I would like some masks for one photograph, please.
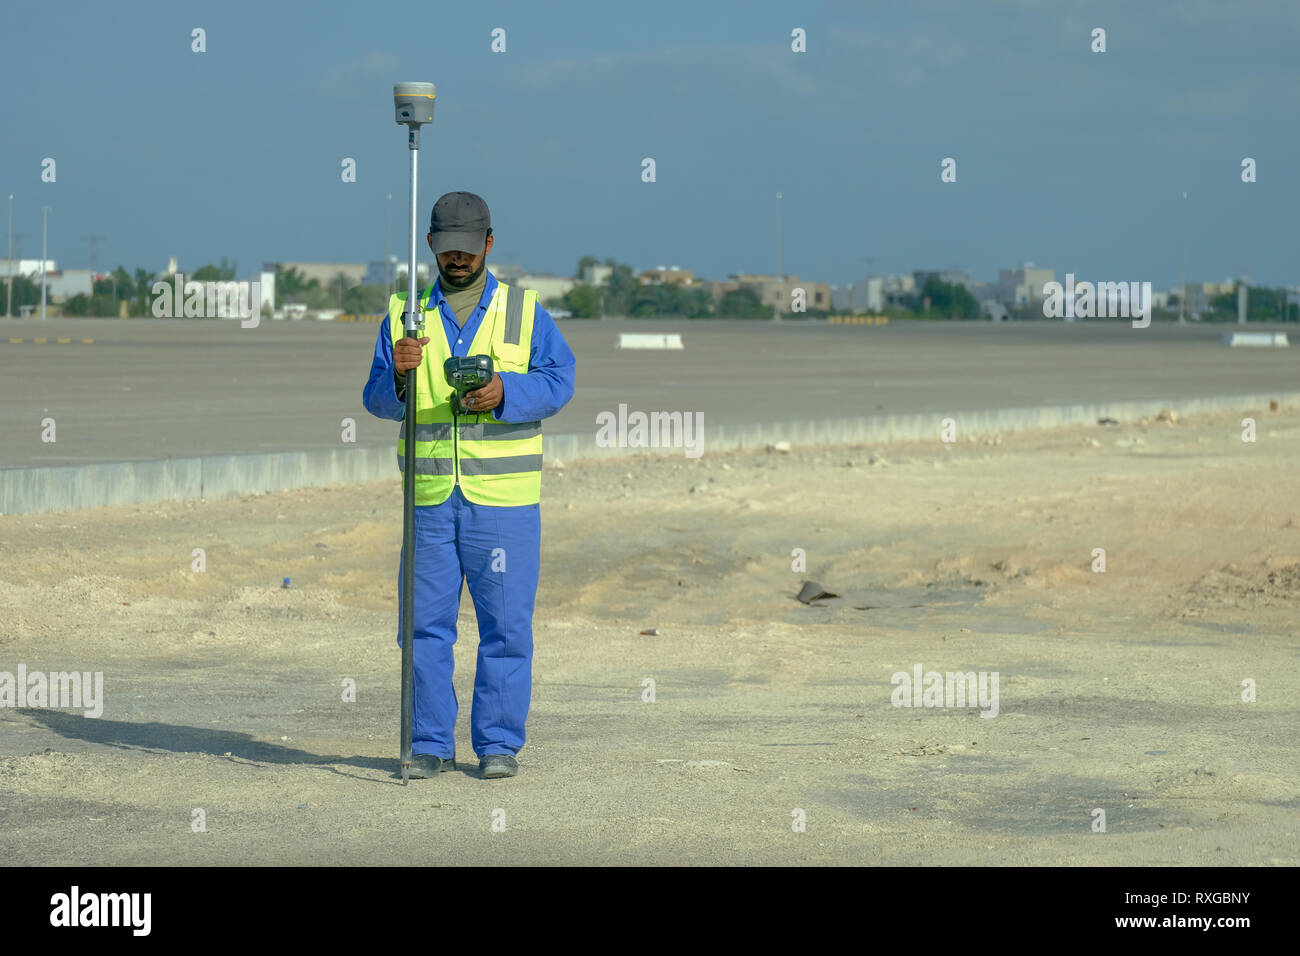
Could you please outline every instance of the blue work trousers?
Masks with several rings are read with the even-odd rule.
[[[471,742],[476,755],[517,754],[525,742],[525,725],[531,697],[532,619],[540,566],[540,505],[511,507],[487,506],[468,502],[457,485],[442,504],[415,507],[413,753],[453,758],[458,702],[453,685],[453,654],[463,582],[467,581],[477,616],[479,639],[471,716]],[[399,643],[403,565],[399,559]]]

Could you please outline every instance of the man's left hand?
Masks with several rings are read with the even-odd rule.
[[[478,389],[468,392],[462,400],[462,404],[469,410],[476,414],[492,412],[504,399],[504,389],[500,374],[494,373],[493,378],[489,383]]]

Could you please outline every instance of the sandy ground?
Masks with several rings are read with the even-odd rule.
[[[0,518],[0,669],[103,671],[106,703],[98,720],[69,709],[0,708],[0,852],[7,864],[379,864],[383,863],[1282,864],[1300,863],[1297,631],[1300,627],[1300,414],[1260,410],[1258,443],[1242,443],[1238,415],[890,446],[636,459],[549,467],[543,487],[543,573],[536,614],[533,704],[519,777],[480,780],[467,730],[476,641],[472,602],[463,596],[457,675],[459,771],[402,788],[395,779],[400,655],[394,641],[401,498],[398,481],[198,503]],[[892,673],[925,670],[998,672],[1000,710],[892,707]],[[842,595],[807,607],[793,598],[806,578]],[[206,549],[206,572],[191,572],[192,548]],[[1091,571],[1094,547],[1106,549],[1106,572]],[[1256,681],[1258,701],[1241,701],[1243,679]],[[806,550],[807,572],[791,570],[793,549]],[[1106,832],[1093,832],[1093,808],[1105,809]],[[345,678],[357,683],[356,702],[342,701]],[[194,810],[204,810],[206,832],[193,832]]]

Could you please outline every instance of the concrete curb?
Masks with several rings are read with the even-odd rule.
[[[390,448],[359,447],[324,451],[215,456],[79,465],[0,469],[0,515],[54,513],[106,506],[217,498],[390,479],[399,488],[395,444]],[[1183,416],[1235,410],[1265,410],[1273,400],[1282,408],[1300,406],[1300,391],[1207,398],[1136,401],[980,411],[940,412],[724,427],[709,426],[706,413],[702,452],[760,448],[781,440],[796,446],[876,443],[938,438],[942,419],[954,418],[959,442],[968,435],[1055,428],[1070,425],[1092,425],[1105,416],[1122,422],[1154,417],[1165,407]],[[596,427],[588,434],[544,434],[545,458],[553,462],[647,454],[683,456],[684,448],[601,447],[596,444]]]
[[[1099,418],[1111,418],[1122,422],[1155,417],[1165,407],[1185,416],[1235,410],[1266,410],[1271,402],[1277,402],[1280,408],[1300,406],[1300,391],[1194,399],[1137,401],[977,411],[941,412],[777,423],[726,428],[708,425],[706,412],[704,452],[762,447],[778,441],[787,441],[793,446],[881,443],[939,438],[940,424],[945,417],[955,420],[958,441],[969,435],[1055,428],[1070,425],[1096,425]],[[683,455],[683,449],[597,447],[594,432],[589,435],[546,435],[546,457],[550,460],[601,458],[637,453]]]

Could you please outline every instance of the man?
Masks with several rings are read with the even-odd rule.
[[[485,268],[493,243],[488,206],[477,194],[454,192],[442,196],[434,206],[427,241],[437,260],[439,278],[418,296],[430,319],[426,337],[406,339],[402,317],[407,294],[394,295],[380,329],[363,403],[377,417],[404,420],[405,371],[417,368],[414,609],[414,700],[411,778],[428,778],[455,767],[455,727],[458,703],[453,686],[453,648],[463,580],[467,581],[476,612],[480,636],[471,717],[471,741],[485,779],[516,775],[531,694],[532,616],[539,575],[540,535],[541,420],[556,414],[573,396],[576,359],[534,290],[506,286]],[[467,413],[455,414],[442,366],[448,357],[491,354],[495,374],[489,383],[463,397]],[[398,465],[404,471],[404,440],[399,437]]]

